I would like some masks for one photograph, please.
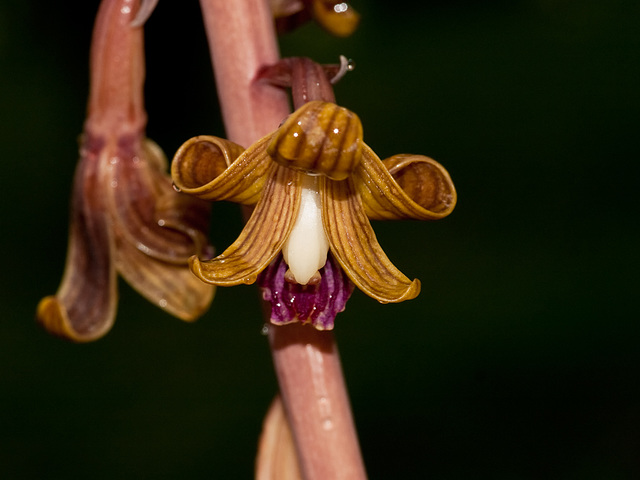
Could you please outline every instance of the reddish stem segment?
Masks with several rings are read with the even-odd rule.
[[[294,108],[300,108],[304,103],[315,100],[335,103],[335,98],[333,90],[322,66],[307,58],[295,58],[291,65],[292,73],[292,95],[294,103]]]
[[[144,64],[143,32],[141,27],[131,27],[131,23],[139,7],[139,0],[113,0],[100,3],[93,35],[91,53],[91,88],[89,96],[86,129],[94,133],[108,131],[139,132],[145,125],[147,120],[143,102]]]
[[[357,480],[366,478],[334,338],[331,332],[320,332],[311,327],[293,324],[270,328],[270,342],[283,400],[296,445],[302,474],[306,480],[347,479]],[[254,82],[260,67],[277,63],[278,55],[272,18],[265,1],[258,0],[200,0],[211,52],[224,121],[229,139],[246,147],[274,130],[289,112],[288,102],[284,91],[265,82]]]
[[[356,432],[352,417],[336,344],[331,331],[319,331],[307,325],[291,324],[284,326],[270,326],[269,338],[282,395],[298,449],[301,469],[306,480],[352,480],[367,479],[361,456]]]
[[[290,113],[286,93],[280,89],[269,84],[253,81],[261,66],[275,63],[279,57],[271,16],[268,6],[268,2],[256,0],[201,0],[201,7],[205,24],[222,112],[228,139],[247,147],[263,136],[275,130],[283,119]]]

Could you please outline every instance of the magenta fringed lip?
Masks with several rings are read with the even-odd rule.
[[[303,285],[287,282],[284,277],[288,267],[281,254],[260,274],[257,280],[262,292],[263,299],[271,304],[270,321],[277,326],[296,322],[310,324],[319,330],[333,330],[336,315],[344,310],[348,299],[353,291],[354,286],[330,252],[325,265],[320,271],[321,281],[315,285]]]

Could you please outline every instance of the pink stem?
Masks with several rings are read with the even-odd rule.
[[[353,480],[366,479],[366,474],[360,451],[336,344],[332,331],[317,331],[314,327],[298,324],[281,326],[270,326],[269,338],[282,396],[298,450],[301,470],[306,480]]]
[[[93,34],[90,63],[91,81],[86,129],[93,132],[117,131],[138,132],[144,128],[147,120],[143,102],[144,64],[143,32],[141,27],[132,27],[131,23],[135,16],[140,4],[139,0],[109,0],[101,2],[97,16]]]
[[[247,147],[263,136],[275,130],[283,119],[290,113],[286,93],[282,90],[262,82],[254,82],[255,75],[261,66],[275,63],[279,57],[271,16],[267,2],[256,0],[201,0],[201,6],[208,38],[220,102],[228,139]]]
[[[281,393],[297,449],[302,474],[306,480],[347,479],[357,480],[366,478],[336,345],[331,332],[320,332],[311,327],[294,324],[270,327],[270,342]],[[285,92],[264,82],[253,82],[260,67],[276,63],[279,57],[271,15],[265,0],[200,0],[209,42],[223,116],[229,139],[246,147],[261,137],[275,130],[289,112],[288,102]]]

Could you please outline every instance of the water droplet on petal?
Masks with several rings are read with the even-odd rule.
[[[112,188],[116,188],[118,186],[118,182],[116,180],[112,180],[110,185],[111,185]]]
[[[157,222],[159,226],[163,227],[165,224],[165,220],[163,219],[159,219],[158,222]]]
[[[174,183],[172,183],[172,187],[175,191],[179,193],[181,192],[181,188],[179,187]]]
[[[168,304],[167,300],[163,298],[159,300],[158,305],[162,308],[166,308],[167,304]]]
[[[349,7],[349,6],[347,3],[343,2],[341,3],[335,4],[333,8],[336,13],[343,13],[347,11]]]
[[[269,328],[270,328],[268,324],[264,324],[261,329],[261,334],[267,336],[269,332]]]

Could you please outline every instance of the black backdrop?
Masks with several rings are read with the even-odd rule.
[[[430,155],[448,167],[459,191],[459,203],[452,217],[436,223],[379,223],[373,226],[390,258],[408,275],[421,278],[424,292],[413,302],[382,306],[357,291],[337,321],[336,331],[369,478],[622,479],[640,478],[639,316],[632,292],[637,290],[639,228],[637,216],[640,6],[632,0],[522,0],[507,2],[353,2],[363,16],[361,28],[349,39],[333,39],[313,25],[281,38],[282,55],[308,55],[321,62],[334,62],[341,53],[355,60],[356,68],[336,88],[338,102],[360,114],[367,142],[382,157],[405,151]],[[0,159],[2,167],[2,320],[0,324],[0,476],[8,478],[251,478],[261,420],[277,387],[253,287],[220,289],[210,312],[195,324],[183,324],[143,301],[123,283],[116,327],[103,339],[90,345],[72,345],[44,334],[33,321],[37,300],[57,289],[64,263],[70,186],[85,109],[89,39],[97,2],[66,3],[4,0],[0,6]],[[193,134],[223,134],[197,1],[161,2],[147,25],[149,135],[170,155]],[[212,240],[219,250],[230,243],[241,229],[237,207],[223,204],[215,207]]]

